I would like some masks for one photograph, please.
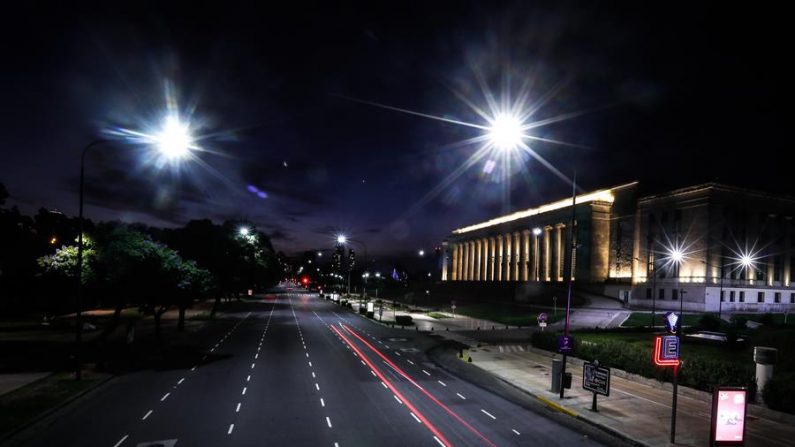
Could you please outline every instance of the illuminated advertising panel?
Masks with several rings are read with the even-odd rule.
[[[729,446],[744,445],[744,437],[746,417],[747,399],[747,390],[743,388],[718,387],[714,392],[713,399],[711,435],[711,443],[715,446]]]

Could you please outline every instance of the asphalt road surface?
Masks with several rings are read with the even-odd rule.
[[[104,447],[143,446],[418,446],[493,446],[516,445],[562,446],[597,445],[591,438],[535,412],[524,409],[437,368],[423,354],[430,339],[413,332],[386,328],[316,296],[296,290],[283,290],[246,306],[248,310],[208,324],[195,338],[205,351],[192,366],[125,374],[36,429],[33,434],[13,445]]]

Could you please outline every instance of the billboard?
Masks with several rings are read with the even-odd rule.
[[[713,399],[711,430],[711,445],[718,446],[744,445],[744,440],[747,403],[747,390],[744,388],[722,387],[717,387],[714,392]]]

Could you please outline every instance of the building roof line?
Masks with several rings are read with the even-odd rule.
[[[773,193],[754,189],[744,188],[738,187],[716,182],[707,182],[664,192],[645,196],[638,198],[638,203],[645,202],[656,199],[676,196],[709,189],[717,190],[721,191],[756,195],[768,198],[780,200],[795,201],[795,197],[789,195]]]
[[[489,220],[453,230],[453,234],[461,234],[506,223],[560,209],[563,209],[571,206],[571,198],[564,198],[559,200],[523,210]],[[577,204],[585,203],[595,201],[606,201],[612,203],[614,199],[613,192],[638,185],[638,181],[633,181],[628,183],[612,187],[576,195],[576,200]]]

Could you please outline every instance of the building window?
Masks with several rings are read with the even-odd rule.
[[[647,288],[646,291],[646,297],[647,299],[651,299],[653,293],[651,288]]]
[[[760,303],[764,303],[764,293],[763,291],[759,291],[757,297],[757,302]]]
[[[730,302],[735,302],[735,291],[730,291]]]
[[[678,300],[679,289],[672,289],[672,300]]]
[[[740,291],[739,294],[739,302],[745,302],[745,293],[744,291]]]
[[[720,300],[721,302],[725,302],[725,291],[721,290],[720,293]]]
[[[795,304],[795,293],[791,293],[790,298],[790,302],[791,304]]]
[[[781,303],[781,293],[779,292],[775,292],[774,295],[774,302],[777,303]]]
[[[665,295],[665,289],[661,288],[658,293],[658,299],[663,300]]]

